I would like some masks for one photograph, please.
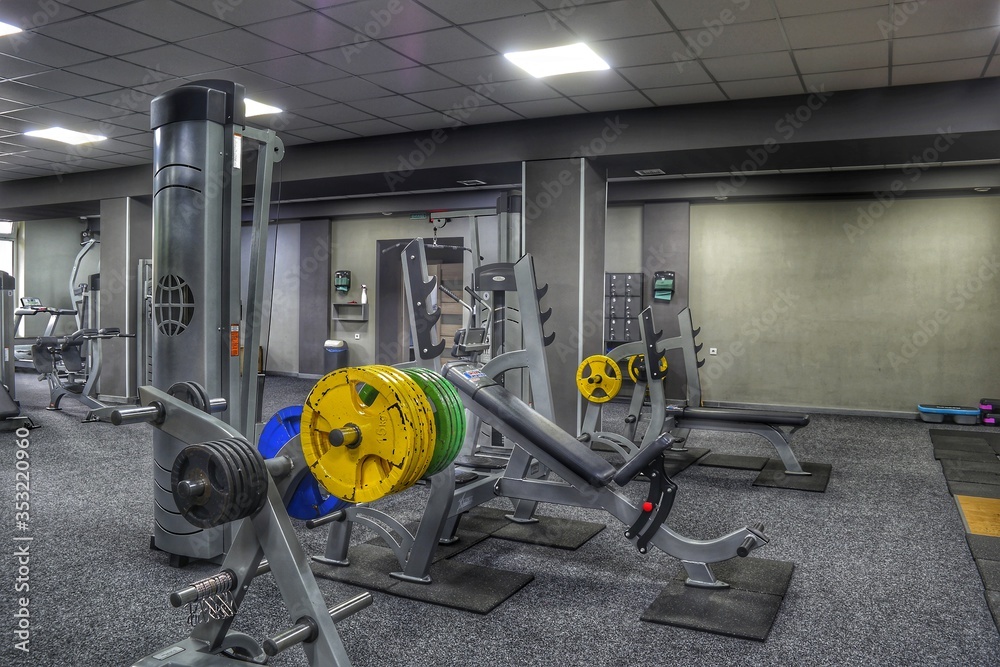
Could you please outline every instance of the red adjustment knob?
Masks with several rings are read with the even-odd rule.
[[[643,504],[642,508],[644,512],[650,512],[654,509],[654,505],[653,503],[649,501],[645,501]]]

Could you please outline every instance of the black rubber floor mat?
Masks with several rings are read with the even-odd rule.
[[[768,457],[722,454],[712,453],[699,460],[698,465],[710,467],[720,467],[745,470],[761,471],[769,461]]]
[[[967,533],[966,538],[971,552],[974,558],[978,560],[982,559],[1000,561],[1000,538],[983,535],[978,535]]]
[[[755,486],[791,489],[822,493],[826,491],[832,471],[832,465],[822,463],[800,462],[801,468],[812,475],[792,475],[785,472],[784,464],[778,459],[770,459],[768,463],[760,473],[754,483]]]
[[[1000,485],[985,484],[961,482],[954,482],[949,480],[947,481],[949,492],[953,495],[960,495],[984,498],[991,498],[1000,499]]]

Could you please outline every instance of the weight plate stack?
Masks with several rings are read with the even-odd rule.
[[[457,391],[454,386],[440,375],[431,370],[419,367],[404,369],[404,373],[411,377],[425,394],[433,407],[437,436],[431,461],[426,474],[429,476],[440,472],[449,466],[459,454],[465,438],[466,426],[465,411]]]
[[[291,517],[302,520],[314,519],[345,507],[347,503],[327,493],[311,475],[306,475],[300,481],[287,504],[287,511]],[[263,428],[258,443],[258,450],[265,459],[273,459],[286,444],[300,433],[300,429],[302,410],[302,406],[290,406],[280,410],[271,417]]]
[[[200,528],[209,528],[251,516],[260,510],[266,500],[268,479],[262,458],[245,441],[232,439],[191,445],[180,452],[174,462],[171,473],[171,489],[178,511],[193,525]],[[186,483],[184,489],[180,488],[182,482]]]
[[[431,459],[436,435],[432,407],[415,382],[399,370],[386,366],[364,366],[337,370],[323,377],[310,392],[302,411],[300,439],[305,459],[316,479],[331,495],[351,503],[370,502],[409,487],[423,476]],[[342,429],[353,437],[347,444],[331,445],[330,432]]]

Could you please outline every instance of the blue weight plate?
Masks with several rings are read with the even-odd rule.
[[[308,475],[298,485],[287,506],[288,513],[291,517],[302,520],[314,519],[347,506],[346,502],[322,492],[314,477]],[[265,459],[273,458],[287,442],[300,433],[300,426],[302,411],[302,406],[291,406],[279,410],[264,426],[258,444],[258,450]]]

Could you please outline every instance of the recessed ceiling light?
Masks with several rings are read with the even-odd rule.
[[[503,54],[506,58],[537,78],[570,73],[604,70],[610,69],[609,65],[594,52],[590,47],[583,43],[578,43],[572,45],[527,51],[515,52]]]
[[[245,115],[248,117],[271,114],[280,113],[284,110],[280,108],[269,105],[247,98],[245,98]]]
[[[29,131],[23,134],[30,136],[44,138],[74,145],[105,140],[107,137],[100,135],[83,133],[65,129],[60,127],[55,127],[46,129]]]
[[[4,36],[8,35],[22,32],[22,29],[13,25],[1,22],[0,23],[0,36]]]
[[[656,168],[651,169],[639,169],[635,170],[635,173],[640,176],[652,176],[665,175],[665,173],[662,169]]]
[[[486,185],[486,182],[481,180],[475,179],[468,180],[462,180],[456,181],[460,184],[466,186],[477,186]]]
[[[973,188],[975,192],[979,192],[981,193],[988,192],[992,189],[989,187],[977,187]]]

